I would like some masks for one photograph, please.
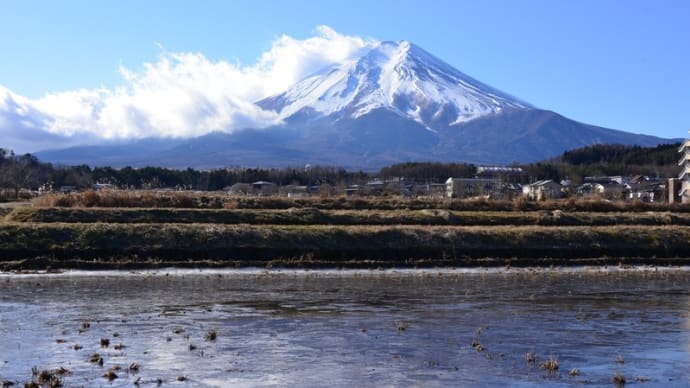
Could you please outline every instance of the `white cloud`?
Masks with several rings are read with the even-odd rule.
[[[267,78],[263,91],[264,97],[282,92],[290,86],[306,76],[328,65],[344,61],[361,55],[362,51],[374,46],[378,42],[357,37],[347,36],[339,34],[328,26],[319,26],[316,30],[317,35],[305,40],[297,40],[289,36],[284,35],[274,41],[271,49],[262,54],[257,64],[252,70]]]
[[[373,40],[339,34],[328,26],[318,26],[313,37],[301,40],[283,34],[273,42],[271,48],[260,56],[255,64],[245,66],[225,61],[211,61],[200,53],[161,52],[156,62],[143,64],[141,71],[120,67],[123,83],[116,88],[82,89],[49,94],[33,100],[19,96],[0,86],[0,132],[6,140],[0,147],[12,146],[12,139],[27,139],[43,132],[50,138],[60,137],[71,143],[84,139],[122,139],[152,137],[189,137],[202,135],[214,131],[232,131],[249,127],[264,127],[278,122],[275,113],[265,111],[254,105],[255,101],[279,93],[306,76],[325,66],[353,58],[377,43]]]

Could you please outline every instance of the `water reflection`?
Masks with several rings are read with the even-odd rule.
[[[108,272],[92,274],[75,273],[52,276],[4,276],[0,280],[0,379],[23,383],[31,380],[31,367],[48,368],[66,367],[73,373],[65,379],[69,385],[103,385],[105,371],[119,365],[118,379],[108,385],[129,387],[134,382],[176,382],[181,375],[194,385],[213,386],[297,385],[301,386],[346,385],[416,385],[433,386],[493,384],[532,385],[610,384],[615,373],[624,374],[630,382],[649,378],[648,384],[679,385],[690,379],[690,324],[688,316],[690,271],[583,271],[547,271],[458,271],[264,272],[258,271],[206,272],[180,271],[132,274]],[[551,373],[541,368],[540,363],[550,357],[558,360],[559,369]],[[102,367],[87,361],[90,354],[97,352],[105,359]],[[142,367],[137,374],[125,370],[134,361]],[[204,339],[210,329],[219,334],[214,342]],[[525,353],[536,353],[537,362],[526,362]],[[100,347],[100,338],[110,339],[108,348]],[[576,377],[567,373],[574,367],[582,373]]]

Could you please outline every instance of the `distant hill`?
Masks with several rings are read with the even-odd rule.
[[[637,175],[672,177],[678,174],[680,169],[677,164],[679,158],[678,149],[681,143],[675,143],[649,147],[618,145],[598,145],[583,147],[564,152],[560,156],[533,163],[518,165],[524,169],[532,179],[553,179],[559,181],[563,179],[570,179],[576,182],[582,181],[585,176],[620,175],[626,176]],[[443,182],[447,177],[468,178],[476,175],[476,165],[463,163],[413,162],[406,162],[385,167],[380,170],[379,175],[384,178],[403,177],[407,179],[424,182]]]
[[[629,146],[617,144],[599,144],[580,148],[564,152],[560,157],[552,159],[553,161],[576,165],[606,163],[614,164],[637,165],[654,165],[658,166],[675,165],[679,159],[678,149],[681,143],[672,143],[670,144],[662,144],[654,147]]]
[[[547,179],[571,179],[576,182],[582,181],[585,176],[624,175],[622,176],[641,175],[653,177],[674,177],[681,171],[677,163],[680,157],[678,150],[681,143],[673,143],[651,147],[629,146],[616,144],[610,145],[596,145],[579,148],[565,152],[560,156],[527,165],[526,168],[531,175]]]

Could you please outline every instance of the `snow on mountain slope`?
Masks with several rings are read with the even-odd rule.
[[[480,82],[464,74],[418,47],[406,41],[399,42],[384,42],[357,60],[336,65],[322,70],[301,81],[285,92],[258,102],[262,108],[277,112],[283,120],[301,112],[314,112],[319,116],[333,116],[337,118],[357,118],[379,108],[384,108],[423,124],[426,128],[434,130],[440,126],[458,124],[507,109],[531,109],[530,105]]]

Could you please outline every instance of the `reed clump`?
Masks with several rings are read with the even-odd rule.
[[[625,385],[626,384],[626,380],[625,376],[617,372],[614,376],[613,379],[614,384],[618,387],[621,387]]]
[[[216,330],[211,329],[206,333],[205,338],[206,341],[216,341],[217,337],[217,333]]]
[[[103,366],[104,361],[102,356],[98,353],[94,353],[89,356],[89,362],[96,364],[100,366]]]
[[[553,357],[551,357],[545,361],[540,365],[542,369],[543,369],[549,372],[554,372],[558,370],[559,368],[559,364],[557,358]]]
[[[32,370],[32,375],[36,377],[37,379],[36,383],[42,387],[56,388],[64,386],[64,381],[63,376],[71,373],[68,369],[61,367],[55,370],[42,370],[38,371],[35,367]]]
[[[475,351],[480,352],[484,351],[485,350],[483,346],[479,340],[478,339],[474,339],[471,344],[471,346]]]
[[[108,381],[112,381],[118,378],[118,376],[115,371],[111,369],[112,370],[108,370],[102,377],[106,378]]]

